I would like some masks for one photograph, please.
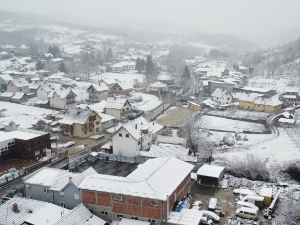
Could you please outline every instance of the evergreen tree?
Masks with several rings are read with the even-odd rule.
[[[44,69],[44,64],[40,61],[38,61],[36,65],[36,70],[40,70]]]
[[[145,68],[146,74],[151,74],[151,75],[155,74],[155,69],[154,64],[152,60],[152,56],[150,54],[149,56],[148,54],[146,63]]]
[[[48,49],[48,53],[51,53],[52,54],[54,58],[60,57],[61,56],[61,52],[58,46],[54,46],[56,45],[52,46],[50,45]]]
[[[109,48],[106,55],[106,60],[107,62],[110,61],[113,57],[112,49],[110,48]]]
[[[141,73],[141,62],[139,56],[136,61],[135,69],[138,70],[139,73]]]
[[[67,70],[65,65],[64,62],[61,62],[60,66],[59,67],[60,72],[68,73],[67,72]]]
[[[140,62],[140,66],[142,72],[143,71],[145,70],[145,66],[146,64],[144,59],[143,58]]]
[[[186,79],[190,78],[190,74],[189,70],[187,66],[185,66],[182,73],[182,77],[185,79]]]

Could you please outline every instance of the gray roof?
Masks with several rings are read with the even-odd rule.
[[[57,93],[58,94],[60,99],[65,99],[70,92],[72,92],[76,97],[76,94],[71,90],[65,89],[61,89],[63,90],[57,90],[51,91],[48,95],[48,97],[53,97],[54,95],[54,93]]]
[[[25,79],[21,78],[19,79],[14,79],[9,82],[15,83],[14,84],[18,87],[28,87],[29,85]]]
[[[91,88],[91,87],[95,87],[93,88],[98,92],[104,91],[108,91],[109,89],[104,83],[100,83],[100,85],[96,84],[91,84],[87,90]]]
[[[71,125],[75,123],[80,124],[85,124],[86,121],[89,117],[93,111],[93,110],[88,108],[84,109],[75,107],[71,107],[67,112],[63,118],[63,119],[59,122],[63,124],[67,124]]]
[[[109,98],[106,100],[106,104],[105,108],[120,109],[123,107],[126,102],[129,104],[130,104],[127,99],[119,98],[111,98],[113,97]]]
[[[213,97],[222,98],[224,94],[229,93],[231,95],[228,91],[223,89],[217,88],[212,94],[211,96]]]

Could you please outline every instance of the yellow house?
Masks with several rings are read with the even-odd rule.
[[[114,117],[118,119],[120,119],[127,116],[127,114],[131,112],[131,105],[127,99],[118,98],[114,97],[116,98],[108,98],[106,101],[106,107],[105,105],[106,110],[106,114]]]
[[[282,102],[278,100],[278,95],[273,96],[269,98],[259,97],[256,95],[242,93],[239,99],[239,108],[255,110],[255,111],[272,112],[281,109],[282,105]]]
[[[79,108],[71,107],[66,114],[62,120],[60,121],[62,125],[62,130],[63,134],[71,136],[81,137],[84,138],[101,132],[102,131],[101,122],[101,117],[93,110],[88,108],[84,109]]]

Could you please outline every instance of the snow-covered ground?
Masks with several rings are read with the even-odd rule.
[[[43,117],[50,114],[57,112],[57,111],[49,109],[42,108],[31,106],[24,105],[13,103],[2,101],[0,101],[0,110],[5,110],[1,113],[6,117],[1,117],[0,120],[0,122],[8,119],[8,117],[11,117],[15,115],[24,113],[36,116],[40,116]]]
[[[136,103],[132,103],[132,107],[133,106],[140,110],[149,111],[160,105],[162,102],[156,96],[148,94],[138,92],[136,93],[131,93],[132,97],[136,97],[140,96],[144,99],[142,100],[144,101]]]
[[[241,132],[245,130],[249,131],[260,132],[267,130],[263,124],[247,122],[245,121],[234,120],[218,117],[204,115],[199,123],[200,127],[202,128],[231,131],[237,132]]]
[[[270,89],[275,90],[279,93],[281,93],[285,91],[288,87],[287,84],[288,84],[290,80],[288,79],[284,79],[282,78],[278,80],[276,79],[271,79],[260,77],[254,77],[249,79],[249,82],[247,86],[259,88]]]
[[[220,162],[223,161],[229,161],[234,160],[235,157],[240,158],[245,158],[248,154],[252,154],[258,158],[264,161],[266,160],[267,165],[271,167],[274,166],[282,166],[294,160],[300,160],[300,153],[299,149],[284,129],[279,128],[280,136],[274,136],[274,134],[261,134],[263,135],[255,134],[247,134],[249,141],[245,142],[243,146],[235,147],[225,151],[215,151],[214,156],[215,160]],[[225,134],[220,132],[214,132],[221,137]],[[244,135],[241,136],[244,137]]]
[[[208,52],[212,49],[218,49],[218,47],[216,47],[204,44],[205,43],[197,42],[190,42],[192,43],[187,43],[187,45],[188,45],[199,48],[205,49],[206,52]]]
[[[268,116],[272,114],[271,113],[254,111],[248,111],[236,109],[232,110],[220,111],[217,110],[211,111],[207,114],[211,115],[215,115],[228,117],[241,119],[245,118],[255,120],[259,119],[263,120],[267,119]]]
[[[121,81],[122,82],[126,82],[132,85],[134,84],[134,79],[138,79],[138,82],[141,83],[143,82],[143,74],[133,73],[113,73],[107,72],[99,75],[93,76],[90,79],[94,81],[97,81],[101,79],[108,78],[117,79]]]

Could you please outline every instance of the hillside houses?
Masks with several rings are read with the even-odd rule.
[[[113,85],[112,86],[109,91],[112,93],[122,95],[128,95],[131,91],[132,93],[132,85],[131,85],[128,83],[123,82],[121,83],[122,82],[118,82]]]
[[[25,79],[21,78],[19,79],[14,79],[9,81],[7,85],[7,92],[22,92],[26,94],[30,93],[29,92],[29,85]]]
[[[83,109],[81,108],[71,107],[67,112],[63,118],[60,122],[62,125],[62,129],[63,127],[62,133],[66,135],[80,137],[84,138],[101,132],[102,131],[101,122],[101,117],[94,110],[87,108]]]
[[[40,100],[46,101],[47,100],[48,102],[49,98],[50,97],[48,97],[51,91],[59,90],[60,89],[58,85],[54,83],[50,83],[46,82],[48,83],[43,83],[40,85],[39,86],[37,90],[37,98]]]
[[[130,102],[126,99],[119,98],[113,97],[115,98],[108,98],[106,101],[106,107],[105,105],[106,110],[106,114],[114,117],[118,119],[120,119],[124,117],[129,113],[131,112],[131,106]]]
[[[163,126],[158,124],[154,122],[147,122],[143,117],[139,117],[134,120],[128,122],[124,124],[119,124],[116,131],[112,136],[113,154],[126,156],[133,157],[140,151],[144,151],[149,150],[152,145],[152,143],[157,137],[160,131],[162,130]]]
[[[222,89],[217,88],[212,94],[211,97],[212,95],[213,100],[218,102],[222,105],[228,104],[232,103],[233,97],[229,92],[229,91]]]
[[[124,62],[120,62],[115,64],[111,66],[110,67],[113,73],[114,72],[121,72],[125,71],[134,70],[136,65],[136,62],[134,61],[122,61]]]
[[[89,93],[89,99],[87,99],[91,102],[99,102],[108,98],[108,92],[109,88],[103,83],[99,83],[101,84],[94,84],[90,85],[87,89],[88,95]]]
[[[50,91],[50,93],[48,95],[50,106],[54,108],[61,109],[68,109],[73,106],[76,106],[76,96],[77,96],[73,91],[66,89],[60,89],[62,90],[58,90]]]

